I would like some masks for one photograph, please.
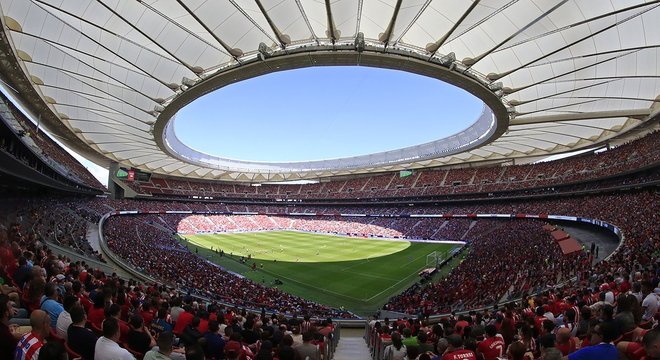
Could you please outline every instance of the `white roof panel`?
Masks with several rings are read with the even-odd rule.
[[[224,1],[202,0],[78,0],[0,0],[8,43],[35,90],[70,129],[92,148],[101,149],[104,156],[163,174],[249,179],[259,176],[259,171],[214,168],[186,162],[165,152],[157,143],[151,128],[162,110],[184,93],[191,84],[203,83],[216,74],[258,59],[260,42],[282,57],[305,46],[313,55],[314,47],[332,45],[331,33],[346,54],[356,51],[349,47],[361,31],[372,53],[408,50],[419,59],[436,60],[454,51],[456,70],[468,74],[485,85],[500,81],[504,87],[503,106],[510,107],[513,124],[505,135],[485,146],[449,156],[439,154],[433,161],[409,162],[410,167],[522,156],[536,156],[592,146],[609,138],[619,136],[648,119],[638,113],[659,108],[656,100],[660,94],[660,4],[656,1],[528,0],[483,0],[476,3],[459,0],[363,0],[304,1],[292,0],[242,0]],[[367,164],[361,169],[344,169],[340,160],[335,170],[301,171],[284,177],[329,176],[338,172],[376,172],[386,168]],[[451,146],[462,145],[455,139]]]

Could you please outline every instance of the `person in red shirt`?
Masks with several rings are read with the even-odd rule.
[[[498,333],[495,325],[488,325],[485,329],[486,334],[487,338],[479,343],[477,348],[477,352],[482,355],[484,360],[496,360],[504,354],[505,346],[503,339]]]
[[[120,319],[121,312],[121,308],[119,304],[112,304],[108,309],[106,314],[108,319],[111,317],[117,319],[119,325],[120,331],[120,342],[126,342],[128,339],[128,335],[130,328],[127,322]]]
[[[152,309],[149,303],[148,302],[144,302],[140,311],[140,315],[143,319],[145,326],[150,327],[153,320],[154,316]]]
[[[206,311],[204,311],[203,310],[198,312],[198,314],[200,318],[200,323],[198,327],[198,331],[202,334],[204,334],[208,331],[209,325],[209,313]]]
[[[74,293],[75,296],[79,299],[80,303],[83,307],[88,314],[92,306],[92,303],[87,294],[83,291],[82,284],[81,282],[76,280],[72,284],[72,289]]]
[[[548,319],[545,315],[544,317],[545,312],[544,308],[542,306],[538,306],[536,309],[535,314],[536,314],[535,319],[535,327],[538,332],[541,332],[543,322]]]
[[[102,323],[105,318],[105,300],[102,293],[97,293],[95,299],[94,297],[94,302],[93,306],[89,309],[88,314],[88,321],[92,324],[94,328],[100,329],[102,329]]]
[[[185,311],[180,314],[175,324],[173,331],[174,335],[180,336],[185,328],[191,323],[194,317],[191,306],[186,304],[184,307]]]
[[[454,334],[447,337],[448,347],[442,357],[442,360],[477,360],[475,353],[473,351],[464,349],[463,346],[463,340],[461,336],[456,334]]]
[[[460,315],[457,322],[456,321],[455,329],[462,337],[465,327],[469,326],[471,324],[467,321],[472,318],[468,317],[470,316],[466,316]]]

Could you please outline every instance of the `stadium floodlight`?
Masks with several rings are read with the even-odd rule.
[[[506,108],[508,114],[510,118],[511,119],[515,118],[518,114],[514,106],[510,106]]]
[[[161,105],[157,104],[154,107],[153,111],[156,112],[160,113],[164,111],[165,109],[165,107]]]
[[[449,67],[456,61],[456,57],[454,52],[450,52],[450,53],[444,56],[440,59],[440,63],[444,66]]]
[[[363,52],[365,48],[365,44],[364,35],[362,32],[359,32],[356,37],[354,43],[356,51],[361,52]]]
[[[183,76],[181,84],[184,85],[188,87],[191,87],[195,85],[196,83],[196,81],[188,78]]]
[[[261,42],[258,47],[258,51],[262,58],[265,59],[266,59],[272,56],[273,54],[273,52],[265,43]]]
[[[495,82],[490,84],[489,83],[488,87],[491,91],[495,92],[499,90],[502,90],[503,86],[502,82]]]

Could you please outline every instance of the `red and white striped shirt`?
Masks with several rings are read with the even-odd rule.
[[[16,350],[14,360],[37,360],[39,356],[40,349],[44,344],[43,339],[33,332],[30,332],[22,337],[19,341]]]

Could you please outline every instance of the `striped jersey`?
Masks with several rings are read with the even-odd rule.
[[[39,356],[40,349],[44,344],[43,340],[36,335],[32,332],[30,332],[22,337],[19,341],[15,353],[14,360],[37,360]]]

